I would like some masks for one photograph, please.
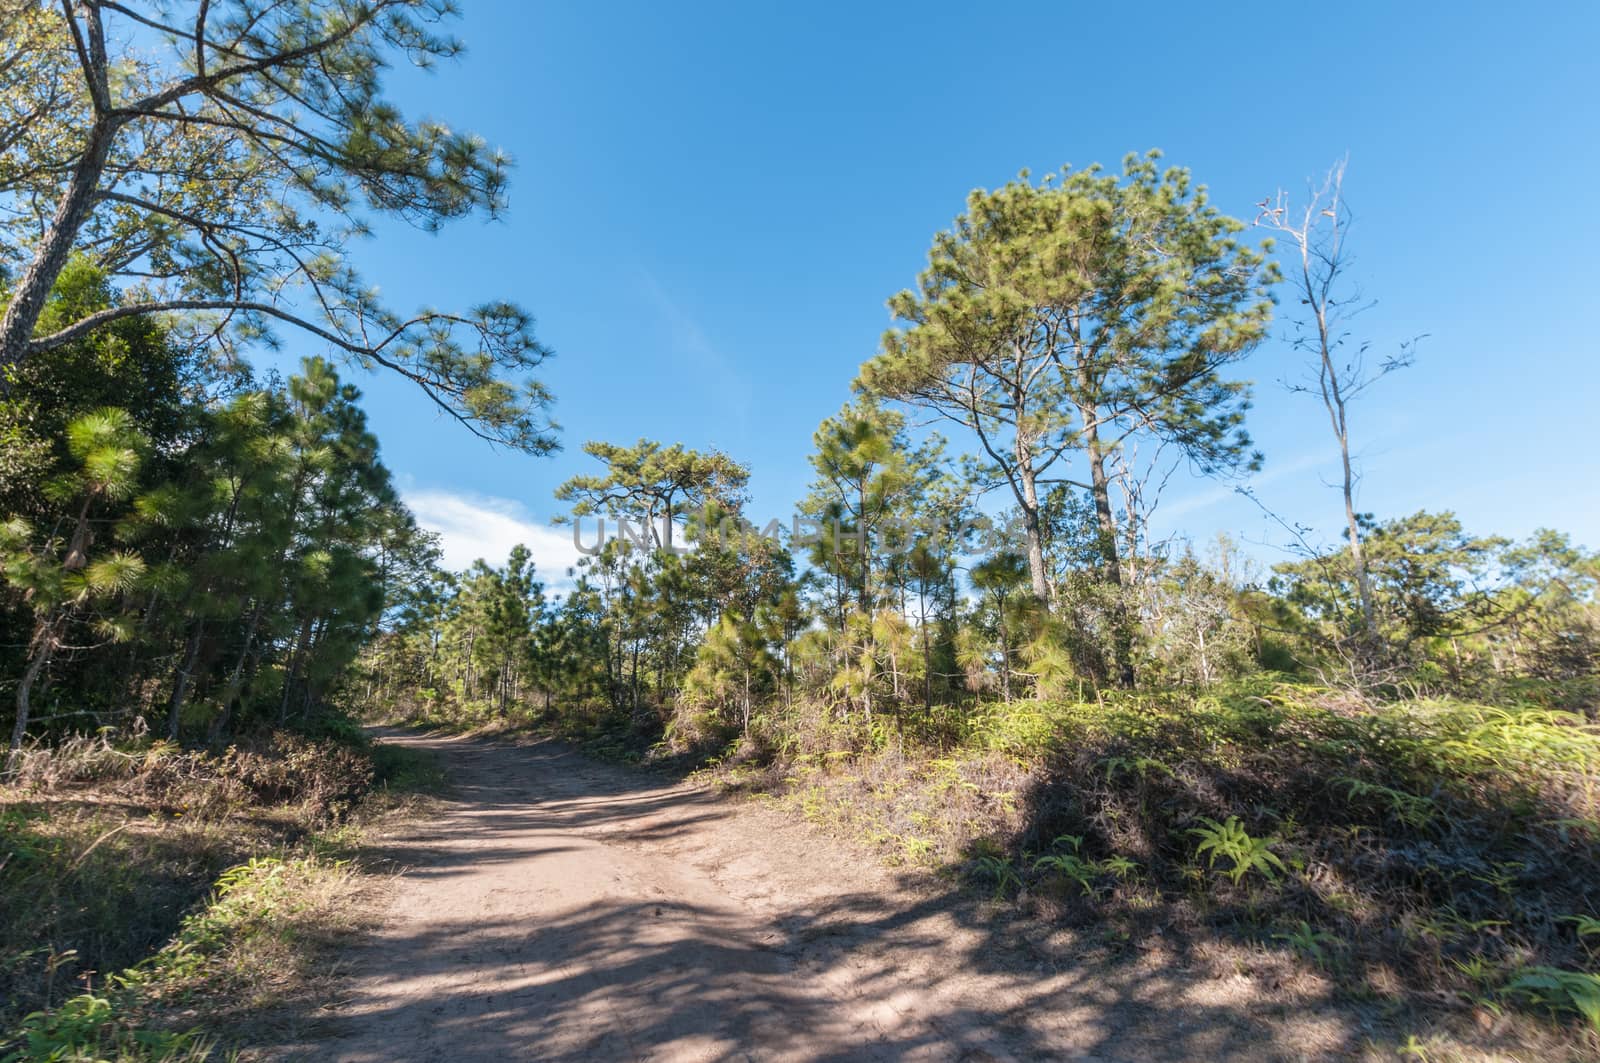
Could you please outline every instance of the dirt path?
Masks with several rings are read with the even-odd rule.
[[[1334,1019],[1296,1018],[1293,1030],[1262,1022],[1246,1005],[1272,996],[1246,978],[1208,980],[1187,972],[1167,953],[1088,963],[1046,943],[1011,940],[1007,923],[926,884],[907,884],[873,860],[779,811],[587,759],[554,742],[518,746],[467,738],[417,737],[395,732],[385,739],[435,750],[444,760],[454,791],[442,814],[397,840],[394,854],[409,870],[397,884],[382,928],[349,954],[350,982],[329,1037],[304,1055],[337,1060],[992,1060],[1087,1057],[1110,1059],[1292,1058],[1350,1051],[1361,1043]]]

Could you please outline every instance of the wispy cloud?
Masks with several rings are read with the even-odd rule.
[[[581,556],[573,544],[570,529],[553,528],[532,518],[521,504],[508,499],[459,493],[440,489],[413,489],[402,492],[405,501],[422,527],[440,533],[444,567],[458,571],[480,558],[492,564],[503,564],[513,547],[521,543],[529,550],[539,575],[548,588],[558,589],[572,585],[568,572]]]
[[[1235,496],[1239,485],[1214,485],[1205,490],[1161,504],[1156,511],[1157,519],[1167,521],[1207,508]],[[1262,472],[1250,478],[1242,485],[1257,489],[1288,476],[1305,471],[1328,462],[1331,456],[1327,451],[1312,451],[1281,463],[1272,463]]]
[[[748,432],[754,400],[751,383],[734,360],[729,358],[714,344],[696,319],[675,300],[652,273],[642,270],[642,284],[645,294],[660,314],[666,327],[668,345],[671,353],[677,356],[695,376],[703,391],[716,393],[715,409],[719,416],[732,415],[741,434]]]

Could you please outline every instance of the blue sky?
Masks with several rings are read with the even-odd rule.
[[[950,224],[969,190],[1068,163],[1116,165],[1125,153],[1158,147],[1209,187],[1216,205],[1241,217],[1280,186],[1295,192],[1348,152],[1355,278],[1378,303],[1359,323],[1379,351],[1424,332],[1416,366],[1382,383],[1354,414],[1364,508],[1383,516],[1451,507],[1475,530],[1519,535],[1550,525],[1600,547],[1600,502],[1593,484],[1600,404],[1594,308],[1600,228],[1592,187],[1600,170],[1600,8],[1591,4],[1033,5],[1003,10],[956,4],[575,3],[463,0],[466,59],[431,74],[397,71],[394,94],[407,107],[477,131],[518,161],[506,218],[458,222],[434,236],[386,223],[357,259],[399,309],[513,298],[537,315],[567,451],[550,460],[495,451],[444,421],[399,380],[361,379],[385,455],[425,523],[444,530],[454,563],[527,537],[547,567],[560,563],[560,538],[537,527],[556,512],[552,488],[587,465],[582,442],[650,437],[725,450],[752,465],[755,509],[762,518],[787,515],[809,479],[805,459],[816,424],[848,398],[850,381],[889,323],[885,298],[914,282],[934,233]],[[1319,407],[1277,384],[1298,365],[1286,344],[1274,339],[1240,371],[1258,384],[1250,428],[1268,457],[1257,491],[1284,515],[1336,535],[1335,460]],[[1255,510],[1213,483],[1178,476],[1163,507],[1167,520],[1200,542],[1223,530],[1250,541],[1280,539]]]

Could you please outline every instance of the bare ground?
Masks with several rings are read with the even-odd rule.
[[[385,733],[384,739],[436,751],[454,787],[440,812],[391,839],[390,856],[408,870],[395,881],[380,928],[346,953],[346,989],[324,1009],[317,1042],[282,1049],[291,1057],[345,1060],[752,1060],[1298,1059],[1363,1054],[1369,1036],[1356,1013],[1329,1005],[1319,980],[1220,968],[1173,943],[1111,955],[1064,931],[1049,934],[925,875],[899,876],[872,857],[777,810],[635,770],[597,763],[554,741],[515,746],[494,740]]]

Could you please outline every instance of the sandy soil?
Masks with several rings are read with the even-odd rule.
[[[901,877],[869,856],[774,808],[587,759],[554,741],[517,746],[478,738],[422,737],[391,732],[384,739],[435,750],[443,759],[454,789],[442,812],[394,839],[391,855],[409,869],[395,883],[381,927],[347,954],[348,982],[319,1043],[288,1053],[301,1058],[345,1060],[929,1060],[1321,1058],[1359,1052],[1366,1040],[1353,1018],[1248,973],[1223,976],[1166,944],[1095,959],[1066,932],[1046,936],[925,876]]]

